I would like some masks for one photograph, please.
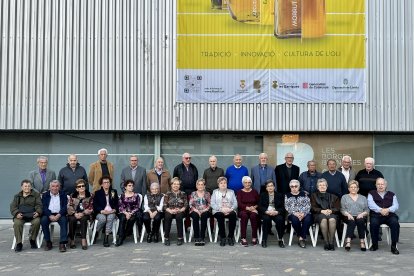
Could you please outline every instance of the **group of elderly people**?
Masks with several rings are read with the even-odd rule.
[[[398,207],[398,202],[394,193],[386,191],[387,180],[379,177],[376,182],[377,189],[370,192],[368,198],[358,193],[358,182],[353,180],[348,183],[349,193],[339,198],[335,195],[327,192],[327,182],[324,178],[317,180],[317,191],[310,195],[301,190],[299,180],[291,180],[289,184],[290,192],[283,194],[276,191],[274,181],[268,180],[265,185],[265,189],[260,195],[252,186],[252,179],[248,175],[242,178],[243,187],[237,194],[227,187],[227,177],[218,177],[218,188],[211,194],[206,190],[204,178],[196,181],[196,189],[189,197],[182,189],[181,180],[176,177],[171,180],[170,188],[165,195],[161,193],[159,183],[152,183],[149,188],[150,192],[143,197],[134,191],[134,181],[128,179],[125,183],[125,191],[119,196],[111,184],[112,180],[109,176],[102,176],[99,182],[102,187],[93,194],[86,190],[86,181],[82,179],[76,180],[76,191],[68,196],[61,190],[58,180],[51,181],[49,190],[41,195],[32,189],[29,179],[21,182],[21,191],[15,195],[10,207],[14,220],[14,228],[17,252],[22,251],[22,234],[24,222],[32,223],[30,242],[32,248],[38,248],[35,241],[41,224],[46,243],[45,250],[53,249],[48,225],[53,221],[60,224],[60,252],[66,252],[66,243],[71,248],[76,248],[75,233],[79,223],[82,249],[87,250],[86,238],[88,223],[96,219],[96,230],[104,232],[103,245],[109,247],[109,236],[113,230],[113,223],[118,218],[118,238],[115,245],[120,247],[136,223],[145,225],[148,243],[159,241],[159,232],[162,219],[164,219],[164,245],[169,246],[172,220],[176,219],[177,235],[177,245],[182,245],[184,240],[185,217],[191,217],[196,247],[205,245],[205,235],[208,219],[215,218],[221,246],[234,245],[237,221],[240,217],[241,246],[248,246],[247,235],[247,226],[250,219],[252,237],[250,245],[258,245],[258,228],[262,223],[262,247],[266,248],[268,236],[274,223],[276,227],[279,247],[284,248],[283,238],[286,217],[297,236],[299,246],[305,248],[309,228],[316,222],[319,226],[325,243],[324,250],[335,250],[334,239],[338,223],[341,219],[347,225],[345,247],[349,252],[355,227],[357,227],[361,250],[366,251],[367,246],[365,242],[367,219],[370,215],[370,228],[372,239],[371,251],[378,250],[379,231],[380,225],[385,223],[390,226],[392,243],[391,250],[393,254],[399,254],[396,244],[398,240],[399,230],[398,217],[394,214]],[[229,227],[226,235],[226,221]]]

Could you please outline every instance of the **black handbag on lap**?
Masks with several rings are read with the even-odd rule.
[[[19,197],[18,207],[19,205],[18,209],[19,213],[21,213],[24,219],[29,219],[33,218],[35,210],[36,209],[32,206],[26,205],[20,205],[20,199]]]

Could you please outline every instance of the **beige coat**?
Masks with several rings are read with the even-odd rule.
[[[92,185],[92,192],[94,193],[101,188],[99,181],[102,176],[102,173],[101,164],[99,160],[90,165],[90,168],[88,178],[89,184]],[[108,161],[107,160],[107,164],[110,176],[113,181],[114,174],[114,168],[112,163]],[[112,183],[112,188],[113,186],[113,182]]]

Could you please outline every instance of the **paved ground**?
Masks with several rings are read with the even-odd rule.
[[[185,244],[181,246],[176,246],[174,237],[170,248],[160,244],[134,244],[132,238],[128,239],[124,245],[118,248],[114,247],[104,248],[100,239],[86,251],[79,248],[69,250],[65,253],[59,253],[56,245],[51,252],[46,252],[42,249],[31,250],[25,241],[22,253],[16,253],[10,249],[13,236],[11,224],[0,224],[0,275],[77,275],[81,274],[92,275],[236,275],[361,275],[414,275],[414,228],[401,228],[400,255],[395,256],[390,253],[390,249],[386,242],[380,242],[380,249],[376,252],[361,252],[355,242],[350,252],[340,248],[333,252],[325,252],[321,241],[315,248],[309,246],[305,249],[301,249],[296,244],[281,250],[272,236],[268,243],[268,248],[264,249],[260,246],[245,248],[239,245],[232,247],[227,246],[223,248],[216,244],[207,243],[205,247],[196,247],[192,244]],[[285,241],[289,239],[286,234]]]

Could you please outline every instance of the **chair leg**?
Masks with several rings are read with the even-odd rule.
[[[335,232],[335,237],[338,249],[340,247],[342,247],[339,240],[338,235],[337,229]]]
[[[217,243],[218,235],[218,226],[217,221],[214,217],[215,224],[214,231],[214,243]]]
[[[93,245],[95,240],[97,224],[97,220],[95,220],[93,225],[93,229],[91,239],[90,244]]]
[[[193,234],[193,230],[194,232],[193,227],[193,220],[194,219],[190,218],[191,223],[190,227],[190,231],[188,241],[190,244],[192,239]]]
[[[263,221],[261,225],[261,230],[259,235],[258,236],[259,239],[257,240],[259,240],[259,244],[262,244],[263,232]]]
[[[313,236],[313,226],[314,225],[310,226],[309,231],[313,247],[316,247],[318,237],[319,229],[319,224],[316,224],[315,229],[315,233]]]
[[[342,236],[341,245],[340,247],[343,247],[344,245],[345,239],[346,237],[347,225],[348,224],[344,223]]]
[[[186,232],[185,221],[185,217],[182,222],[183,224],[183,235],[184,243],[187,243]]]
[[[134,243],[137,244],[137,227],[138,227],[136,223],[134,223],[133,227],[133,231]]]
[[[291,223],[291,227],[289,241],[289,246],[291,246],[293,237],[294,231],[292,224]]]
[[[208,233],[209,237],[210,243],[212,243],[212,233],[211,232],[210,221],[208,221],[207,226]]]
[[[241,221],[239,217],[236,222],[235,237],[235,242],[237,243],[240,237],[241,233],[240,221]]]
[[[146,232],[145,226],[143,224],[142,230],[140,236],[140,243],[142,243],[143,242],[144,236]]]

